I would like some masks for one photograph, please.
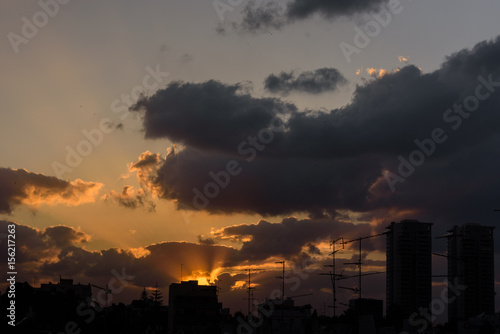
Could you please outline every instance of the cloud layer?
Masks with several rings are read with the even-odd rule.
[[[332,263],[329,251],[324,251],[330,232],[347,237],[353,236],[357,233],[370,233],[372,227],[366,224],[355,225],[330,219],[302,220],[288,218],[276,223],[261,221],[256,224],[245,224],[226,227],[214,233],[213,238],[199,238],[199,243],[179,242],[163,242],[136,249],[126,249],[114,248],[91,252],[85,248],[91,240],[90,236],[80,230],[62,225],[49,227],[42,230],[8,221],[0,221],[0,230],[6,231],[9,224],[14,224],[18,241],[16,252],[16,267],[19,281],[31,281],[36,276],[41,284],[60,277],[71,277],[76,283],[104,285],[114,277],[112,270],[132,277],[126,292],[120,295],[113,295],[113,302],[120,300],[129,303],[132,298],[138,298],[141,288],[154,286],[156,282],[166,295],[170,284],[179,280],[180,264],[183,264],[183,279],[215,278],[220,289],[220,297],[226,307],[234,307],[233,312],[239,308],[247,286],[247,277],[245,269],[256,265],[265,267],[265,271],[251,275],[254,286],[259,286],[259,299],[268,296],[277,286],[275,277],[281,273],[281,268],[273,262],[277,259],[286,259],[286,292],[305,291],[328,296],[329,280],[316,274],[323,271],[323,265]],[[383,270],[383,262],[367,259],[364,252],[366,271]],[[215,244],[221,240],[238,242],[242,238],[246,240],[240,249]],[[6,238],[0,233],[0,249],[6,253]],[[367,242],[364,246],[366,251],[374,250],[373,246]],[[345,275],[353,274],[353,268],[346,267]],[[350,259],[347,248],[340,257]],[[0,256],[0,264],[6,266],[7,259]],[[375,287],[370,295],[378,296]],[[323,254],[318,247],[323,247]]]
[[[143,112],[146,138],[166,138],[186,146],[183,150],[172,150],[167,157],[159,159],[154,173],[149,174],[149,180],[158,192],[159,196],[193,208],[201,207],[209,212],[224,213],[244,212],[265,215],[287,214],[300,211],[333,213],[342,210],[370,213],[412,212],[415,218],[430,221],[442,219],[469,221],[479,219],[491,220],[500,194],[500,182],[495,174],[500,166],[498,150],[500,143],[498,124],[500,120],[500,39],[478,43],[474,48],[462,50],[448,57],[440,68],[424,75],[416,66],[407,66],[357,87],[351,102],[344,107],[325,112],[317,110],[302,110],[279,99],[262,99],[238,92],[239,86],[210,81],[198,84],[176,83],[139,102],[134,110]],[[415,170],[392,190],[386,178],[388,171],[398,175],[402,159],[415,161],[415,150],[422,152]],[[444,142],[429,144],[436,128]],[[283,125],[280,129],[272,128],[272,120],[280,119]],[[228,165],[234,173],[228,176]]]
[[[368,224],[355,224],[344,222],[329,218],[311,219],[304,219],[300,220],[293,217],[283,219],[280,223],[272,223],[262,220],[255,224],[246,224],[229,226],[215,232],[215,236],[221,239],[243,241],[243,245],[236,255],[239,261],[248,261],[252,262],[268,260],[271,257],[299,260],[301,256],[319,254],[319,250],[316,245],[323,241],[328,241],[343,236],[346,241],[362,235],[370,235],[375,234],[374,227]],[[364,245],[364,250],[374,250],[373,245],[368,242]]]
[[[53,226],[41,230],[31,227],[6,221],[0,221],[0,227],[3,231],[7,231],[7,224],[16,224],[16,237],[19,241],[16,248],[16,267],[19,274],[19,280],[30,280],[36,276],[43,280],[60,276],[77,278],[83,282],[100,282],[109,280],[112,268],[120,272],[122,268],[137,278],[131,283],[137,286],[152,286],[156,280],[162,286],[166,286],[171,283],[178,280],[178,270],[180,263],[185,263],[184,269],[187,276],[193,273],[204,273],[199,276],[209,276],[214,269],[224,265],[228,258],[237,251],[232,248],[223,246],[180,242],[163,242],[146,246],[141,249],[126,249],[114,248],[98,251],[89,251],[85,247],[91,237],[83,232],[67,226]],[[0,248],[7,253],[5,239],[0,238]],[[6,266],[7,257],[0,257],[0,263]]]
[[[346,240],[360,233],[372,234],[373,227],[367,224],[357,224],[345,223],[332,219],[299,220],[295,218],[287,218],[277,223],[261,221],[256,224],[248,224],[229,226],[215,232],[212,238],[199,237],[199,243],[181,242],[162,242],[135,249],[114,248],[97,251],[92,251],[85,249],[92,237],[77,228],[60,225],[39,229],[7,221],[0,221],[0,228],[6,232],[8,224],[14,224],[19,242],[16,251],[16,267],[20,273],[19,280],[28,280],[35,276],[43,280],[49,280],[60,275],[75,278],[83,282],[103,281],[109,278],[111,269],[119,271],[123,268],[136,278],[132,283],[136,286],[151,286],[156,280],[160,286],[165,286],[178,280],[179,265],[183,264],[185,277],[211,277],[214,271],[236,273],[240,268],[258,264],[264,264],[278,257],[293,261],[300,265],[306,260],[316,256],[318,260],[328,259],[328,253],[322,255],[318,247],[321,243],[328,243],[331,237],[345,236]],[[221,241],[239,243],[244,240],[240,249],[216,244]],[[364,251],[374,251],[378,246],[368,243],[364,243]],[[0,248],[6,250],[7,245],[4,235],[0,235]],[[6,264],[7,258],[1,257],[0,264]]]

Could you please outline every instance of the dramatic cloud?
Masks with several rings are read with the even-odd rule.
[[[211,81],[199,84],[175,84],[138,103],[144,115],[144,127],[148,138],[164,137],[185,144],[186,148],[179,151],[172,150],[165,159],[157,159],[156,171],[148,177],[160,197],[176,201],[178,205],[220,213],[244,212],[265,215],[289,214],[297,211],[314,212],[348,210],[373,214],[376,220],[384,214],[410,213],[416,218],[428,221],[449,220],[469,221],[474,220],[492,221],[500,194],[500,182],[496,176],[500,164],[498,150],[500,143],[498,124],[500,120],[500,42],[498,38],[449,56],[439,69],[425,75],[416,66],[407,66],[357,87],[351,102],[344,107],[325,112],[314,110],[300,111],[293,105],[286,105],[279,99],[261,99],[236,93],[237,87]],[[279,129],[272,129],[270,123],[276,115],[285,124]],[[395,184],[394,177],[400,175]]]
[[[157,91],[153,96],[141,99],[132,107],[134,111],[144,111],[144,124],[146,132],[146,138],[157,138],[166,137],[174,142],[208,149],[223,148],[233,150],[245,136],[253,135],[262,128],[268,127],[275,116],[285,114],[289,108],[296,108],[277,99],[268,98],[257,99],[241,92],[242,85],[226,85],[212,80],[201,84],[175,82],[170,84],[167,88]]]
[[[25,204],[36,207],[40,204],[46,204],[53,205],[57,204],[74,205],[79,205],[83,203],[93,202],[102,186],[102,184],[93,182],[86,182],[79,179],[72,181],[67,181],[59,179],[55,177],[34,173],[21,169],[0,168],[0,189],[2,190],[0,194],[0,213],[11,213],[17,205]]]
[[[126,267],[126,272],[136,277],[132,283],[137,286],[152,286],[156,280],[162,287],[178,280],[179,265],[183,262],[185,277],[198,274],[208,278],[214,269],[224,266],[228,258],[233,257],[237,250],[233,248],[211,244],[199,244],[183,242],[165,242],[149,245],[140,250],[136,249],[123,249],[115,248],[98,251],[89,251],[82,247],[91,239],[88,235],[71,227],[61,226],[50,227],[41,230],[23,225],[5,221],[0,221],[0,230],[7,231],[8,224],[15,224],[17,244],[16,251],[16,267],[19,274],[18,280],[30,280],[35,276],[47,280],[55,277],[64,276],[77,278],[83,282],[108,281],[111,275],[111,269],[119,271]],[[5,239],[0,239],[0,248],[7,254]],[[6,267],[7,257],[0,257],[0,264]]]
[[[279,223],[271,223],[262,220],[256,224],[229,226],[216,231],[211,239],[198,236],[199,243],[177,242],[163,242],[134,249],[123,249],[115,248],[98,251],[90,251],[84,248],[91,239],[89,235],[72,227],[62,226],[53,226],[41,230],[31,227],[6,221],[0,221],[0,228],[7,232],[7,225],[14,224],[19,242],[16,251],[16,264],[22,276],[28,278],[32,275],[49,278],[60,275],[78,277],[83,280],[104,279],[113,268],[118,269],[124,267],[138,279],[134,283],[139,286],[151,284],[148,280],[158,280],[161,285],[177,280],[179,265],[184,264],[184,273],[186,277],[199,275],[203,277],[210,277],[214,270],[229,270],[233,267],[238,267],[260,263],[278,257],[297,262],[305,257],[318,256],[329,257],[328,253],[322,255],[318,247],[322,243],[328,244],[330,238],[343,236],[347,241],[350,237],[375,234],[372,225],[346,223],[331,219],[305,219],[287,218]],[[241,249],[218,245],[215,243],[220,240],[239,242],[243,241]],[[365,252],[374,251],[377,245],[367,242],[362,246]],[[7,243],[0,237],[0,244],[3,250]],[[8,260],[3,256],[0,262],[4,264]]]
[[[16,247],[16,265],[20,273],[25,274],[27,279],[39,273],[37,270],[43,262],[49,263],[55,260],[62,249],[66,249],[81,246],[85,244],[90,240],[90,236],[80,231],[70,227],[62,226],[54,226],[41,230],[23,225],[7,221],[0,221],[0,227],[2,231],[7,231],[7,225],[14,224],[17,244]],[[6,254],[7,241],[0,239],[0,245]],[[6,263],[7,258],[2,256],[0,262]]]
[[[329,294],[330,283],[327,277],[316,275],[324,270],[324,265],[332,263],[328,250],[322,256],[318,248],[320,240],[328,248],[328,238],[332,232],[346,236],[371,232],[371,227],[365,223],[356,225],[325,219],[308,221],[288,218],[279,223],[272,224],[261,220],[258,224],[229,226],[215,233],[213,239],[199,237],[200,243],[174,242],[164,242],[134,249],[123,249],[115,248],[98,251],[90,251],[83,248],[91,238],[82,231],[67,226],[53,226],[42,230],[6,221],[0,221],[0,230],[7,231],[7,225],[14,224],[18,241],[16,252],[16,267],[19,281],[31,281],[36,276],[41,284],[60,277],[71,277],[76,282],[97,284],[103,286],[114,277],[113,271],[131,276],[130,287],[122,294],[112,296],[114,301],[123,300],[128,304],[132,298],[138,298],[140,289],[157,284],[166,292],[170,284],[180,279],[180,265],[183,264],[183,280],[199,279],[217,283],[220,290],[220,299],[226,307],[239,308],[247,286],[247,267],[256,265],[263,266],[265,271],[252,273],[252,286],[258,286],[260,296],[269,296],[271,291],[277,288],[276,276],[281,275],[281,267],[274,263],[276,256],[286,260],[286,283],[287,296],[296,291],[306,291],[321,295],[323,301]],[[370,246],[367,242],[362,261],[366,264],[365,271],[382,270],[384,263],[367,257]],[[217,239],[236,240],[240,238],[247,239],[240,250],[214,244]],[[354,268],[339,263],[339,272],[344,269],[346,276],[355,274]],[[338,254],[339,259],[349,260],[351,252],[347,247]],[[0,233],[0,250],[6,253],[7,244]],[[367,287],[366,293],[377,297],[377,290]],[[0,256],[0,265],[5,267],[7,259]],[[374,281],[372,277],[367,277],[365,282]],[[357,257],[353,255],[351,260],[356,261]],[[6,284],[2,282],[1,287],[5,288]]]
[[[321,68],[314,71],[309,71],[303,72],[297,75],[293,72],[282,72],[278,75],[270,74],[265,80],[265,89],[273,93],[279,93],[286,95],[292,91],[296,91],[314,94],[319,94],[324,92],[337,90],[339,86],[345,85],[347,81],[343,75],[336,69],[332,68]]]
[[[260,261],[265,260],[271,257],[283,257],[287,259],[295,258],[300,256],[304,247],[307,249],[309,254],[319,254],[319,250],[315,244],[324,241],[328,242],[339,237],[344,237],[346,241],[361,235],[365,236],[376,234],[373,230],[373,226],[366,224],[360,224],[344,223],[337,220],[325,218],[323,219],[310,219],[300,220],[296,218],[286,218],[280,223],[272,223],[262,220],[255,224],[247,225],[245,224],[226,227],[216,232],[215,236],[222,239],[237,240],[235,241],[245,240],[242,247],[236,255],[239,261]],[[369,245],[368,241],[364,246],[366,250],[374,250]]]
[[[298,211],[318,211],[346,207],[362,209],[359,205],[364,203],[369,193],[367,185],[376,181],[380,175],[380,166],[376,160],[367,157],[339,159],[335,161],[328,161],[300,159],[258,159],[246,161],[247,156],[239,157],[208,153],[188,148],[179,152],[170,154],[158,170],[155,179],[155,188],[159,189],[159,197],[177,201],[180,208],[187,207],[206,210],[213,213],[235,213],[239,212],[256,213],[263,215],[273,215],[290,213]],[[237,168],[230,168],[234,177],[226,172],[228,164]],[[219,183],[225,186],[220,188]]]
[[[283,1],[267,2],[257,5],[251,1],[242,11],[243,19],[239,22],[230,22],[227,26],[239,32],[262,33],[271,30],[279,30],[284,26],[292,23],[298,20],[305,19],[315,14],[319,14],[327,19],[331,19],[343,16],[350,16],[379,10],[390,0],[293,0],[287,4]],[[223,24],[218,27],[218,32],[225,32],[226,28]]]

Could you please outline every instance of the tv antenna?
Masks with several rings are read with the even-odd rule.
[[[381,236],[387,234],[387,232],[383,232],[385,233],[381,233],[364,237],[360,237],[355,239],[343,242],[342,241],[343,245],[348,244],[348,243],[359,242],[359,257],[358,261],[354,262],[348,262],[343,264],[350,265],[357,265],[359,269],[359,274],[354,276],[346,277],[341,278],[343,279],[347,278],[356,277],[357,276],[359,280],[358,285],[359,298],[361,299],[362,297],[362,276],[370,275],[371,274],[376,274],[374,273],[366,274],[362,275],[362,240],[370,239],[376,237]],[[383,272],[379,272],[377,273],[381,273]]]

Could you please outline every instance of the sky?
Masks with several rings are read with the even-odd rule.
[[[254,268],[254,299],[262,301],[278,288],[281,265],[274,262],[286,260],[286,295],[313,294],[299,299],[328,314],[333,292],[323,266],[331,262],[330,240],[342,237],[347,240],[383,232],[390,222],[409,218],[433,223],[433,238],[443,235],[454,225],[473,222],[495,227],[500,215],[499,151],[500,23],[497,16],[500,3],[493,0],[453,0],[263,1],[234,0],[200,1],[68,1],[45,0],[6,2],[1,4],[0,155],[0,237],[5,238],[8,224],[16,223],[18,279],[37,285],[63,277],[103,286],[112,276],[113,269],[135,277],[113,301],[129,302],[157,284],[167,294],[169,284],[183,278],[220,286],[219,299],[233,312],[246,309],[245,269]],[[363,242],[364,271],[385,271],[385,236]],[[385,274],[364,277],[362,296],[385,299]],[[339,264],[358,259],[354,242],[338,253]],[[433,256],[433,273],[446,274],[446,259]],[[445,253],[446,245],[442,238],[433,240],[433,252]],[[432,284],[435,297],[445,288],[441,278]],[[355,296],[345,289],[337,299],[347,300]],[[496,286],[500,280],[500,272],[496,270]],[[346,274],[357,268],[345,266]]]

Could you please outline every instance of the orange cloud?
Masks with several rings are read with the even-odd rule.
[[[0,189],[2,189],[0,196],[0,213],[11,213],[17,205],[24,204],[36,207],[41,204],[55,205],[60,204],[71,206],[75,206],[85,203],[94,202],[103,184],[94,182],[88,182],[78,179],[74,181],[68,181],[59,179],[55,177],[31,172],[21,169],[0,168]]]

